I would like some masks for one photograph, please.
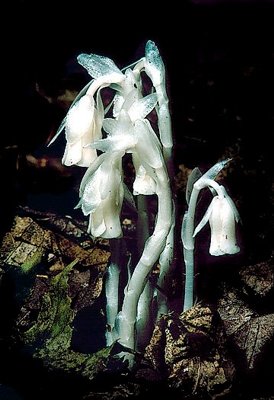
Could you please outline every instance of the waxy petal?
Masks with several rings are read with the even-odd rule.
[[[210,254],[216,256],[227,254],[233,254],[238,253],[240,249],[237,244],[235,226],[235,218],[233,210],[230,205],[226,198],[220,198],[219,196],[215,196],[212,202],[212,211],[209,220],[210,225],[211,229],[211,233]]]
[[[136,150],[139,154],[140,160],[143,165],[147,164],[153,168],[161,168],[164,164],[163,158],[161,150],[161,146],[156,134],[155,133],[147,120],[137,120],[135,124],[135,133],[138,139],[136,146]]]
[[[74,143],[82,137],[86,133],[90,130],[92,125],[94,114],[94,108],[95,106],[93,97],[89,96],[90,95],[85,95],[70,109],[67,115],[66,119],[65,128],[66,138],[69,143]]]
[[[147,96],[146,96],[139,100],[134,102],[128,111],[130,117],[132,121],[135,121],[139,119],[143,119],[152,111],[155,106],[157,102],[157,95],[155,94],[151,94]]]

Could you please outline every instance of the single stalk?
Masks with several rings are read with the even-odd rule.
[[[165,247],[163,251],[160,256],[159,262],[160,266],[160,271],[157,283],[159,289],[157,292],[157,303],[158,307],[157,316],[157,320],[162,314],[167,314],[169,309],[167,296],[167,292],[169,284],[169,279],[170,268],[172,264],[174,252],[174,240],[175,218],[175,208],[173,202],[173,210],[171,222],[171,227],[167,237]]]
[[[172,198],[168,180],[165,168],[162,167],[155,171],[157,179],[158,212],[156,225],[153,233],[146,242],[142,255],[134,270],[128,286],[125,291],[124,301],[121,312],[118,315],[119,342],[124,346],[135,351],[136,334],[135,330],[138,302],[146,284],[150,273],[153,267],[158,260],[163,250],[166,243],[166,239],[170,229],[172,217]]]
[[[145,285],[144,289],[139,299],[137,308],[136,327],[136,350],[139,352],[143,352],[145,348],[149,342],[152,334],[155,318],[153,307],[153,301],[154,289],[151,284],[149,280],[148,280]]]
[[[136,347],[137,351],[143,351],[149,340],[151,336],[153,327],[153,316],[152,309],[153,289],[150,282],[148,280],[141,295],[138,302],[136,324]],[[138,258],[140,258],[146,241],[149,237],[149,229],[148,206],[148,197],[144,195],[139,194],[137,197],[138,221],[137,222],[137,246]]]
[[[193,306],[194,298],[194,249],[195,239],[193,236],[194,231],[195,213],[197,201],[199,194],[199,190],[194,186],[190,197],[189,206],[184,216],[182,227],[182,237],[185,267],[185,282],[184,303],[183,310],[185,311]]]
[[[221,196],[222,192],[219,184],[212,179],[206,176],[211,175],[211,170],[214,178],[226,162],[219,163],[208,171],[208,172],[197,180],[191,189],[191,194],[189,200],[188,209],[185,213],[183,220],[181,236],[182,238],[184,258],[185,268],[185,286],[183,311],[185,311],[192,307],[194,303],[194,253],[195,239],[194,234],[195,214],[198,197],[201,190],[207,187]]]
[[[108,267],[107,271],[105,284],[106,304],[106,313],[107,327],[105,335],[106,337],[106,345],[108,346],[112,345],[117,338],[117,333],[115,327],[115,321],[118,313],[119,305],[119,284],[121,268],[121,256],[123,252],[122,245],[122,239],[110,239],[111,261]]]

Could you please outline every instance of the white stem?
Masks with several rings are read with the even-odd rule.
[[[142,253],[143,249],[145,243],[149,236],[149,226],[148,211],[147,196],[139,194],[137,197],[137,209],[138,213],[137,228],[137,245],[138,256],[139,258]]]
[[[153,295],[154,291],[150,282],[148,280],[138,302],[136,324],[136,351],[143,352],[149,341],[151,337],[153,330],[154,317],[152,301],[153,301]]]
[[[194,250],[189,250],[184,248],[184,252],[185,272],[186,270],[185,277],[185,289],[184,296],[183,311],[185,311],[192,307],[194,302]]]
[[[137,313],[137,307],[139,299],[147,281],[149,275],[154,265],[158,260],[165,245],[167,236],[170,230],[172,215],[172,204],[171,193],[165,168],[160,168],[154,172],[156,172],[157,181],[158,211],[157,220],[153,234],[150,237],[146,242],[142,255],[135,268],[125,293],[124,300],[121,313],[119,313],[119,319],[118,323],[119,329],[119,340],[122,345],[134,350],[136,337],[135,328]]]
[[[187,211],[185,214],[182,229],[182,239],[184,250],[185,274],[185,282],[184,303],[183,310],[185,311],[192,307],[194,303],[194,250],[195,240],[194,233],[195,213],[197,202],[198,197],[201,189],[208,187],[212,187],[219,195],[223,196],[220,185],[212,179],[202,177],[194,183],[189,202],[189,206]]]
[[[193,236],[194,231],[195,213],[198,196],[200,190],[196,189],[194,185],[190,198],[188,211],[186,213],[184,217],[183,225],[182,230],[182,240],[184,248],[185,275],[185,280],[184,305],[183,309],[185,311],[193,306],[194,290],[194,247],[195,239]]]
[[[111,262],[108,268],[107,272],[105,285],[106,303],[106,313],[107,327],[105,337],[106,335],[106,345],[109,346],[117,339],[117,333],[115,327],[115,321],[118,313],[119,301],[119,281],[121,269],[120,260],[120,253],[122,248],[120,239],[110,239],[111,257]]]
[[[163,146],[163,152],[164,158],[169,169],[172,166],[170,162],[172,156],[173,141],[171,123],[171,118],[169,110],[169,100],[166,92],[165,83],[161,83],[163,84],[155,86],[158,102],[159,106],[157,110],[159,129],[160,138]]]
[[[153,315],[151,306],[152,306],[153,291],[150,283],[148,280],[138,302],[136,324],[136,349],[139,351],[143,351],[149,340],[152,333],[153,325]],[[138,258],[141,255],[146,241],[149,237],[148,201],[147,196],[143,195],[138,195],[137,198],[138,220],[137,223],[137,242]]]
[[[175,209],[173,204],[172,224],[166,240],[165,248],[164,249],[160,256],[159,262],[160,266],[160,272],[159,277],[157,283],[158,287],[163,291],[158,290],[157,295],[158,311],[157,315],[157,319],[162,315],[167,313],[169,308],[167,301],[167,289],[169,281],[168,276],[172,262],[173,258],[174,250],[174,239],[175,217]]]

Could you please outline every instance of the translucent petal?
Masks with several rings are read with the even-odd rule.
[[[113,106],[113,115],[115,119],[119,114],[119,112],[120,112],[124,102],[124,96],[122,94],[118,93],[116,93],[115,97],[114,95]]]
[[[120,218],[121,204],[116,204],[113,198],[115,194],[113,194],[103,205],[103,212],[106,229],[102,237],[107,238],[116,238],[121,236],[122,232]]]
[[[111,59],[107,57],[99,55],[93,54],[88,54],[82,53],[84,54],[80,54],[77,58],[78,63],[83,66],[92,77],[96,79],[104,75],[110,74],[114,72],[122,74],[121,73],[119,69]]]
[[[239,246],[237,245],[236,234],[236,230],[235,221],[233,217],[231,217],[230,213],[227,217],[223,219],[223,227],[220,239],[220,248],[224,254],[235,254],[239,252],[240,250]],[[231,209],[229,205],[230,211]]]
[[[131,132],[133,129],[133,125],[129,117],[128,113],[123,110],[119,113],[118,119],[109,118],[105,118],[103,122],[103,128],[108,134],[112,135],[123,134],[128,134],[130,130]]]
[[[152,195],[156,193],[156,184],[154,180],[147,174],[146,175],[140,176],[141,175],[136,175],[133,185],[133,194],[136,195],[142,194],[145,195]]]
[[[240,250],[236,242],[235,221],[234,213],[229,203],[225,197],[221,198],[217,196],[212,200],[215,200],[213,207],[212,212],[210,216],[209,221],[211,229],[211,233],[210,254],[216,256],[226,254],[235,254]]]
[[[214,256],[222,255],[223,253],[220,248],[220,242],[222,231],[222,219],[221,215],[222,211],[222,203],[221,199],[217,196],[215,196],[212,201],[212,205],[213,205],[211,214],[209,220],[209,222],[211,230],[211,236],[210,247],[209,251],[211,255],[216,255]]]
[[[139,97],[138,91],[135,89],[134,89],[129,92],[130,93],[124,94],[123,93],[124,101],[121,107],[121,110],[129,111],[133,104],[138,101]]]
[[[80,197],[82,197],[86,186],[92,177],[92,176],[95,172],[100,166],[103,162],[108,156],[108,155],[104,153],[97,157],[93,162],[88,168],[83,177],[80,185],[79,192]]]
[[[212,167],[204,174],[202,176],[197,182],[196,180],[195,187],[200,190],[209,184],[209,181],[213,181],[217,176],[222,169],[231,161],[231,159],[227,159],[217,163]]]
[[[102,178],[100,169],[99,169],[95,171],[95,172],[90,178],[86,185],[85,186],[81,200],[82,204],[82,210],[85,216],[86,215],[87,215],[94,211],[100,204],[101,200],[100,186]]]
[[[119,132],[121,134],[129,134],[129,133],[133,134],[133,125],[128,113],[122,109],[119,114],[117,121],[118,121],[117,132],[117,133]]]
[[[153,168],[161,168],[163,165],[163,159],[159,141],[155,133],[148,122],[140,120],[137,120],[135,124],[135,133],[138,139],[136,146],[136,150],[139,154],[140,159],[143,166],[146,163]]]
[[[102,237],[106,229],[106,228],[103,216],[103,212],[102,208],[98,208],[94,213],[90,214],[89,220],[88,233],[95,237]]]
[[[100,173],[100,181],[98,187],[98,189],[100,193],[101,200],[103,200],[110,196],[110,195],[112,191],[117,185],[117,179],[119,179],[119,175],[117,178],[117,171],[113,164],[111,159],[106,159],[101,165],[99,169]]]
[[[86,94],[91,96],[95,96],[96,91],[102,88],[110,86],[115,83],[120,83],[124,80],[124,76],[121,72],[121,74],[114,72],[107,75],[104,75],[94,80],[88,89]]]
[[[66,138],[69,143],[74,143],[82,137],[91,127],[93,121],[94,113],[94,101],[92,97],[85,95],[79,101],[73,108],[71,108],[67,115],[65,128]]]
[[[141,163],[138,153],[134,152],[132,155],[133,163],[135,170],[135,179],[133,183],[133,194],[136,195],[142,194],[147,195],[151,195],[156,193],[156,184],[155,180],[151,177],[146,169]]]
[[[92,125],[89,130],[84,134],[80,140],[82,149],[81,155],[81,159],[78,161],[76,165],[83,167],[89,167],[93,161],[97,158],[97,153],[96,149],[93,148],[89,145],[95,140],[96,130],[96,125],[95,120],[93,120]]]
[[[82,154],[82,146],[81,141],[77,141],[77,142],[72,144],[68,143],[66,145],[64,154],[62,159],[62,163],[66,166],[70,166],[75,165],[81,160]]]
[[[198,225],[196,227],[193,234],[193,237],[195,237],[201,230],[206,224],[209,220],[212,210],[213,206],[213,202],[214,198],[213,199],[205,213],[202,219]]]
[[[82,146],[82,150],[81,159],[75,164],[81,167],[89,167],[93,161],[97,158],[97,153],[96,149],[89,147]]]
[[[85,95],[94,81],[94,79],[93,79],[85,85],[83,89],[80,90],[80,91],[75,98],[70,107],[71,108],[79,101],[81,97]],[[62,132],[65,127],[66,120],[66,116],[62,121],[56,133],[49,143],[48,146],[50,146],[57,138]],[[124,71],[128,68],[132,66],[136,66],[137,70],[143,65],[143,58],[141,58],[141,59],[126,67],[121,70]],[[121,89],[121,86],[116,84],[112,82],[110,86],[117,90]]]
[[[113,135],[117,132],[118,122],[116,119],[110,118],[105,118],[103,121],[103,128],[105,132],[111,135]]]
[[[226,200],[230,206],[233,212],[234,216],[235,219],[237,223],[240,222],[241,222],[241,218],[237,208],[234,202],[230,196],[227,193],[226,189],[222,186],[222,191],[223,189],[224,196],[226,199]]]
[[[157,95],[155,94],[151,94],[139,100],[134,102],[130,108],[128,112],[130,117],[132,121],[136,121],[138,119],[143,119],[152,111],[155,106],[157,102]]]
[[[135,89],[136,93],[137,92],[139,91],[136,89],[141,89],[137,86],[139,86],[139,81],[137,80],[135,75],[131,69],[127,69],[125,72],[125,79],[123,85],[123,90],[126,95],[128,93]]]
[[[75,98],[70,106],[68,112],[81,98],[82,97],[85,95],[93,81],[92,79],[84,88],[80,90],[80,91]],[[65,116],[60,125],[56,133],[49,143],[48,146],[49,147],[57,138],[62,132],[65,127],[66,123],[66,120],[67,116]]]
[[[100,140],[93,143],[92,147],[104,152],[117,151],[127,152],[128,151],[132,151],[137,141],[136,137],[134,135],[130,134],[115,134],[117,135],[109,136],[105,139]]]
[[[122,174],[122,158],[123,152],[114,152],[109,154],[100,167],[100,182],[99,189],[101,196],[102,200],[110,196],[113,191],[121,184]]]
[[[96,100],[96,107],[98,116],[101,121],[101,123],[104,117],[104,107],[101,95],[101,90],[104,88],[102,87],[97,91]]]

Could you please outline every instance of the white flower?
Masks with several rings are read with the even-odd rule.
[[[133,185],[133,194],[136,195],[140,194],[147,195],[152,195],[156,193],[156,182],[147,172],[147,171],[141,163],[139,158],[138,153],[133,153],[133,161],[136,173],[135,178]]]
[[[118,117],[121,110],[123,109],[127,110],[133,102],[141,98],[142,97],[141,90],[141,83],[137,76],[135,76],[132,70],[129,67],[125,72],[124,76],[124,80],[121,82],[120,87],[114,97],[113,102],[113,117],[116,118]]]
[[[235,228],[235,216],[234,211],[226,197],[214,196],[212,203],[212,210],[211,214],[209,218],[209,222],[211,229],[211,238],[210,247],[209,251],[211,255],[217,256],[227,254],[234,254],[239,252],[241,250],[237,244]]]
[[[211,239],[209,253],[214,256],[218,256],[228,254],[233,254],[237,253],[241,250],[237,244],[236,233],[236,222],[238,222],[240,218],[237,210],[231,198],[227,194],[224,187],[220,186],[219,189],[220,194],[214,197],[202,220],[196,228],[193,235],[194,237],[209,220],[211,231]]]
[[[95,107],[95,103],[93,97],[88,95],[84,95],[69,111],[66,117],[65,130],[66,138],[67,142],[62,162],[66,166],[76,165],[81,166],[88,167],[97,156],[96,150],[88,146],[87,145],[97,139],[100,139],[101,135],[101,128],[97,129],[99,116],[98,111]]]
[[[82,181],[80,189],[80,195],[81,199],[76,208],[81,208],[84,215],[90,215],[88,231],[93,237],[114,238],[122,235],[120,219],[120,215],[124,194],[122,175],[122,169],[121,162],[122,156],[121,152],[114,152],[111,154],[108,153],[100,155],[87,171]]]

